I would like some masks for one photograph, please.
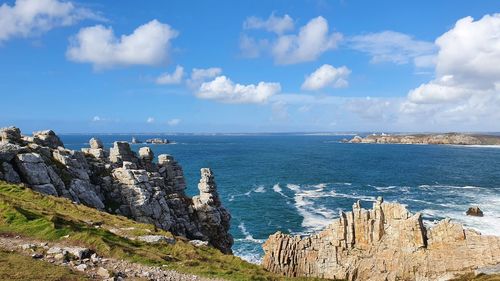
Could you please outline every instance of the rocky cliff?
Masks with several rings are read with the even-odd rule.
[[[406,135],[392,135],[382,134],[378,135],[374,134],[363,137],[356,136],[347,142],[352,143],[382,143],[405,144],[436,144],[459,145],[500,145],[500,136],[488,135],[473,135],[454,133],[447,133],[445,134],[428,134]]]
[[[201,179],[199,185],[200,195],[190,198],[184,192],[186,186],[182,168],[171,155],[159,154],[157,163],[153,162],[154,156],[149,147],[140,148],[138,155],[131,150],[127,142],[115,142],[109,151],[105,150],[101,141],[93,138],[89,143],[90,147],[77,151],[66,149],[57,135],[51,130],[36,132],[31,136],[22,136],[19,128],[9,127],[0,130],[0,179],[13,183],[23,183],[41,193],[68,198],[75,202],[109,212],[123,215],[138,221],[153,224],[157,227],[187,238],[207,241],[213,246],[225,253],[231,253],[233,239],[229,232],[230,215],[221,204],[212,172],[208,168],[201,169]]]
[[[263,246],[265,253],[262,265],[269,271],[289,276],[304,276],[336,279],[385,281],[398,280],[448,280],[454,276],[470,272],[478,268],[500,264],[500,237],[492,236],[484,236],[472,230],[465,229],[460,225],[452,222],[447,218],[431,228],[423,226],[421,214],[410,214],[403,205],[383,202],[380,197],[370,210],[361,209],[359,201],[354,204],[352,212],[343,213],[324,230],[312,236],[304,237],[286,235],[279,232],[270,236]]]

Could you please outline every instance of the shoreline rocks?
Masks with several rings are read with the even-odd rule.
[[[500,145],[500,136],[477,135],[473,135],[454,133],[448,133],[444,134],[427,134],[405,135],[395,135],[381,134],[379,135],[375,134],[369,135],[363,138],[359,136],[354,137],[347,142],[352,143],[366,143],[389,144],[426,144],[449,145]]]
[[[35,132],[32,137],[22,136],[18,127],[0,128],[0,179],[13,183],[23,183],[38,192],[50,195],[65,197],[75,202],[112,213],[123,215],[138,221],[153,224],[157,227],[191,240],[202,240],[225,253],[230,253],[233,240],[229,232],[230,216],[219,200],[213,175],[209,169],[202,169],[201,183],[205,184],[200,190],[200,195],[190,198],[185,194],[186,184],[182,169],[172,156],[164,154],[158,156],[158,163],[154,163],[154,152],[148,147],[140,147],[138,155],[132,151],[128,142],[115,142],[108,152],[99,139],[93,138],[89,141],[89,148],[84,148],[80,151],[66,149],[56,134],[50,130]]]
[[[264,251],[263,266],[269,271],[292,277],[313,277],[334,279],[387,281],[402,280],[447,280],[459,275],[472,272],[476,269],[500,264],[500,236],[484,236],[473,230],[466,229],[446,218],[431,228],[424,227],[420,213],[412,214],[402,205],[395,203],[385,203],[380,197],[373,205],[371,211],[361,208],[359,201],[353,205],[352,212],[341,212],[339,218],[335,220],[324,230],[308,237],[292,236],[278,232],[270,236],[263,246]]]

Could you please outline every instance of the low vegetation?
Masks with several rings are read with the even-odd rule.
[[[215,277],[230,280],[289,280],[270,273],[258,266],[244,261],[237,257],[223,254],[219,251],[210,247],[195,247],[177,236],[177,242],[173,245],[166,243],[152,245],[132,239],[139,235],[154,234],[172,237],[170,233],[156,229],[153,225],[139,223],[121,216],[113,215],[80,205],[75,204],[66,199],[42,195],[33,191],[27,187],[0,182],[0,234],[9,235],[14,234],[46,241],[55,241],[62,243],[87,247],[93,250],[101,256],[116,258],[148,265],[161,266],[163,268],[210,277]],[[81,280],[79,279],[60,279],[64,280]],[[292,280],[307,280],[298,278]]]
[[[83,274],[72,272],[69,268],[53,265],[43,261],[35,260],[29,257],[16,253],[8,252],[0,250],[0,280],[41,280],[64,281],[77,281],[90,280]]]

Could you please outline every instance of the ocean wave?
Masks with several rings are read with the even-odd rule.
[[[314,198],[323,197],[325,194],[324,190],[327,185],[323,183],[307,187],[314,189],[301,189],[300,185],[291,184],[287,184],[286,187],[295,193],[294,198],[295,203],[293,204],[303,219],[301,226],[306,229],[306,232],[315,232],[324,229],[329,224],[330,224],[335,215],[333,210],[329,209],[324,206],[315,206]]]
[[[265,239],[255,239],[252,235],[246,228],[245,224],[242,221],[238,226],[238,227],[243,235],[246,237],[242,239],[235,239],[235,241],[242,241],[256,243],[261,244],[265,242]]]
[[[273,189],[273,191],[277,193],[286,198],[290,198],[290,197],[284,194],[282,189],[279,184],[280,183],[276,184],[275,184],[272,189]]]
[[[266,191],[265,187],[262,185],[259,186],[253,190],[252,191],[256,193],[265,193]]]

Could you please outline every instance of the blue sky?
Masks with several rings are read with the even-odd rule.
[[[500,131],[500,18],[498,1],[256,1],[120,1],[119,5],[105,1],[19,0],[0,2],[0,93],[1,97],[0,126],[17,125],[27,132],[48,128],[64,133],[73,132],[250,132],[387,131]]]

